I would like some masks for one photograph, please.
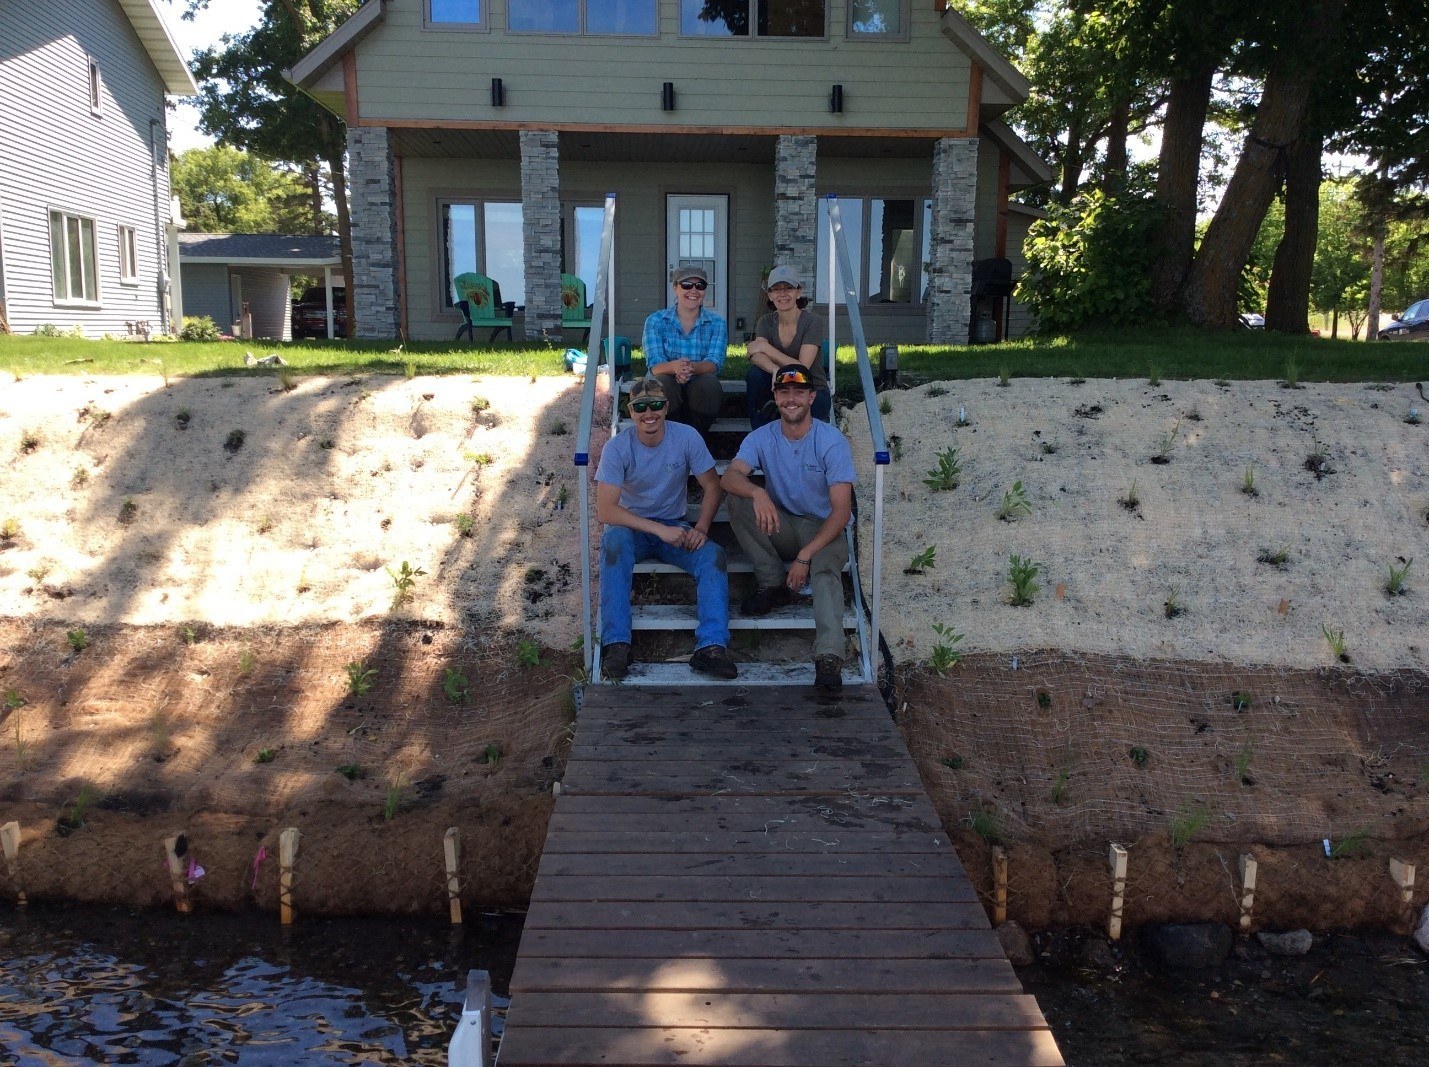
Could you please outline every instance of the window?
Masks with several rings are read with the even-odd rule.
[[[509,31],[603,35],[635,35],[652,36],[657,33],[656,0],[508,0],[507,25]]]
[[[491,277],[500,288],[503,302],[511,302],[519,306],[525,303],[524,284],[523,210],[520,202],[468,201],[442,203],[441,210],[444,238],[443,307],[454,307],[452,279],[462,273],[472,271]]]
[[[435,25],[451,25],[484,26],[482,6],[482,0],[428,0],[428,23]]]
[[[839,198],[838,204],[852,272],[860,304],[922,304],[927,282],[923,266],[928,257],[932,200],[905,198]],[[828,201],[821,198],[818,203],[818,229],[815,298],[820,302],[828,300]]]
[[[578,205],[572,209],[570,232],[574,239],[567,243],[566,254],[567,271],[579,277],[586,284],[588,301],[594,302],[598,274],[600,245],[604,221],[604,206]]]
[[[57,211],[50,211],[50,232],[54,299],[58,302],[73,303],[97,303],[99,299],[95,231],[95,220]]]
[[[823,38],[826,32],[826,0],[681,0],[681,34],[688,36],[731,37],[755,35],[762,37]]]
[[[118,229],[119,273],[121,283],[136,284],[138,280],[136,231],[133,227],[121,225]]]
[[[861,37],[899,39],[906,36],[906,0],[850,0],[848,33],[849,37]]]
[[[99,66],[95,60],[91,59],[88,62],[88,87],[89,103],[91,112],[96,115],[102,114],[102,84]]]

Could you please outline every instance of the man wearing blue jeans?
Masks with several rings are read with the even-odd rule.
[[[601,548],[601,670],[607,681],[626,678],[631,664],[631,597],[634,563],[653,557],[686,571],[696,579],[698,620],[691,666],[695,671],[726,680],[737,677],[737,668],[729,653],[727,564],[723,548],[709,540],[709,532],[723,495],[713,459],[695,428],[666,420],[670,402],[661,380],[651,377],[636,382],[629,396],[630,424],[605,445],[596,474],[596,513],[605,527]],[[687,479],[694,476],[704,492],[699,516],[693,527],[686,523]]]

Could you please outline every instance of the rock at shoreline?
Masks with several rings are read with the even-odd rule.
[[[1151,955],[1164,966],[1176,968],[1206,968],[1218,966],[1229,956],[1234,940],[1231,930],[1222,923],[1200,923],[1196,924],[1164,924],[1148,928],[1144,935],[1144,942]]]
[[[1271,955],[1282,956],[1302,956],[1308,953],[1313,946],[1314,938],[1310,931],[1302,929],[1279,933],[1261,932],[1257,935],[1259,942]]]
[[[1429,905],[1426,905],[1421,915],[1421,919],[1413,936],[1416,943],[1422,951],[1429,954]]]
[[[1011,963],[1018,967],[1027,966],[1033,963],[1036,957],[1029,936],[1017,922],[1008,920],[997,927],[996,934],[1004,952]]]
[[[1081,954],[1081,961],[1085,966],[1092,967],[1107,973],[1112,973],[1118,970],[1120,966],[1115,951],[1107,941],[1100,937],[1090,937],[1083,944]]]

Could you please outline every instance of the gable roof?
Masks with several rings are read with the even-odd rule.
[[[178,238],[180,263],[258,263],[295,266],[309,266],[340,265],[339,237],[320,235],[179,233]]]
[[[314,81],[338,63],[346,52],[350,50],[380,22],[385,18],[385,0],[366,0],[358,10],[311,51],[296,63],[285,75],[298,88],[308,89]]]
[[[189,70],[183,53],[155,0],[118,0],[119,5],[125,13],[164,82],[166,94],[177,96],[189,96],[198,93],[198,87]]]
[[[1014,104],[1024,102],[1030,94],[1030,82],[997,49],[958,12],[950,4],[941,12],[942,33],[983,70],[985,76],[1001,89]]]

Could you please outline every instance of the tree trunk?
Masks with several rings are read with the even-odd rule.
[[[309,187],[311,218],[311,232],[315,235],[321,235],[323,231],[323,205],[321,171],[321,166],[317,159],[304,164],[305,177]]]
[[[1065,206],[1070,204],[1078,189],[1082,166],[1081,142],[1082,116],[1080,110],[1074,110],[1068,126],[1066,145],[1060,156],[1061,183],[1055,201]]]
[[[1175,307],[1185,275],[1193,258],[1200,156],[1204,140],[1204,127],[1211,94],[1215,64],[1208,62],[1172,82],[1163,129],[1155,197],[1162,210],[1158,257],[1151,271],[1152,299],[1159,310],[1169,315]]]
[[[1318,233],[1318,213],[1323,137],[1306,126],[1290,152],[1285,179],[1285,228],[1273,262],[1266,309],[1266,328],[1289,334],[1308,334],[1309,299],[1311,278]]]
[[[1336,306],[1332,311],[1330,334],[1331,339],[1337,339],[1338,335],[1338,328],[1339,310]]]
[[[346,140],[342,124],[334,117],[325,115],[323,119],[323,143],[336,210],[338,224],[342,270],[346,287],[347,313],[347,336],[354,336],[356,317],[353,296],[353,270],[350,215],[346,189],[345,166]]]
[[[1232,177],[1189,272],[1182,296],[1182,306],[1190,320],[1199,325],[1229,329],[1236,324],[1236,287],[1256,235],[1283,176],[1286,154],[1299,134],[1314,78],[1311,57],[1331,46],[1340,26],[1346,0],[1318,0],[1302,24],[1302,31],[1284,42],[1272,65],[1260,99],[1255,120]]]
[[[1110,114],[1106,143],[1106,153],[1102,189],[1108,195],[1116,195],[1124,187],[1128,162],[1127,149],[1128,132],[1130,121],[1130,101],[1124,96],[1117,99]]]
[[[1366,319],[1366,341],[1377,340],[1381,310],[1385,248],[1385,238],[1386,226],[1382,220],[1376,224],[1372,247],[1372,267],[1368,299],[1368,307]]]

